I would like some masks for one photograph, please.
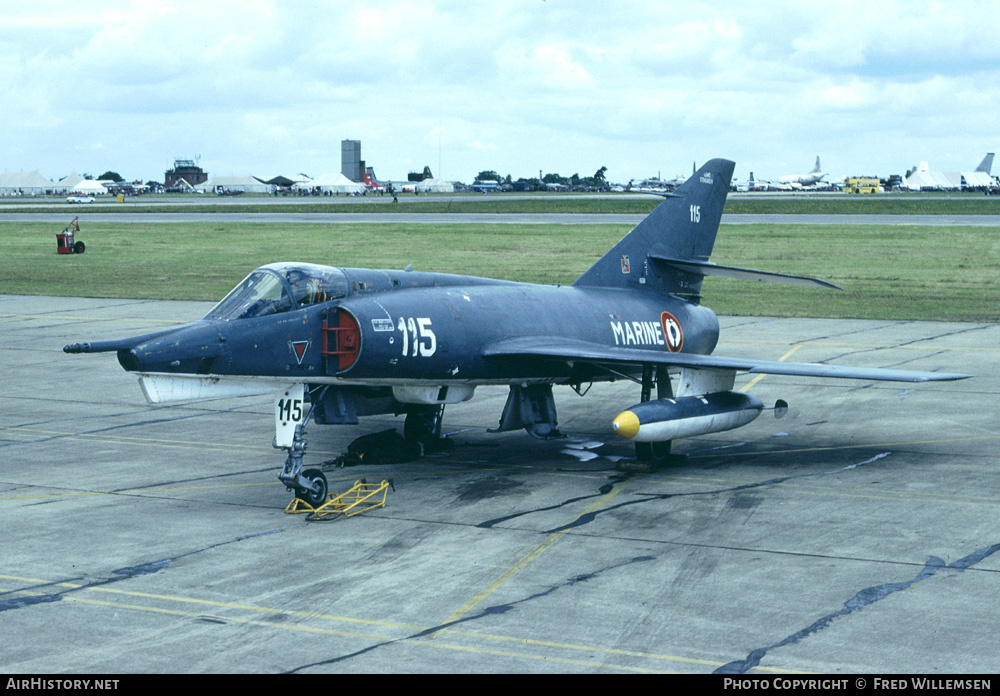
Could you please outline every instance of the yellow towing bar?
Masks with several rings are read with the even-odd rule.
[[[307,520],[318,520],[339,515],[350,517],[377,508],[384,507],[391,481],[384,480],[377,484],[370,484],[363,480],[355,482],[354,486],[346,492],[336,495],[330,494],[327,499],[322,505],[315,507],[300,498],[294,498],[285,509],[286,514],[307,514]]]

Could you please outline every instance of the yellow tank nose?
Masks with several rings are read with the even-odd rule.
[[[613,421],[613,429],[616,434],[626,439],[631,439],[638,433],[640,425],[639,419],[632,411],[626,410],[619,414]]]

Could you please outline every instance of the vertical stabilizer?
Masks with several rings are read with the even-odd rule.
[[[682,272],[650,261],[648,255],[683,260],[707,261],[712,251],[735,166],[733,161],[714,159],[702,166],[576,281],[575,285],[629,288],[684,295],[696,300],[699,296],[702,276]]]
[[[815,167],[813,171],[813,173],[820,173],[821,171],[820,157],[821,156],[817,155]]]
[[[994,157],[994,153],[987,153],[983,160],[978,166],[975,171],[990,174]]]
[[[363,180],[366,185],[372,188],[379,188],[383,187],[383,184],[377,180],[373,167],[367,167],[364,176]]]

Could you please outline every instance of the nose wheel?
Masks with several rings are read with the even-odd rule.
[[[284,466],[278,478],[289,490],[294,491],[296,497],[315,507],[324,503],[328,493],[328,481],[321,470],[313,468],[303,470],[303,457],[308,445],[304,438],[305,430],[302,424],[297,424],[291,446],[283,448],[288,452]]]
[[[328,483],[324,474],[318,469],[309,469],[302,472],[300,479],[304,479],[310,483],[310,488],[302,487],[295,489],[295,496],[315,507],[322,505],[326,500],[328,493]]]

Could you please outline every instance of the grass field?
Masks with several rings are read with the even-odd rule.
[[[1,222],[0,227],[0,293],[69,296],[204,300],[218,300],[253,268],[270,262],[297,260],[340,266],[402,268],[411,263],[417,269],[541,283],[571,283],[629,230],[627,226],[577,225],[421,225],[189,223],[167,224],[85,223],[78,238],[88,245],[84,255],[56,255],[55,235],[62,227],[48,223]],[[820,277],[843,287],[845,292],[711,278],[704,283],[705,303],[719,314],[921,320],[1000,321],[1000,229],[976,227],[722,225],[712,259],[716,263]]]

